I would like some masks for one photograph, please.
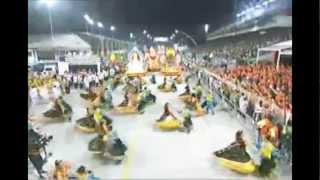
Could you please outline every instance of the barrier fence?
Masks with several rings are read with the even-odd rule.
[[[231,113],[236,115],[243,125],[243,126],[249,130],[251,136],[255,139],[257,138],[258,130],[256,125],[253,119],[254,105],[258,97],[254,94],[247,91],[241,88],[237,89],[241,92],[245,93],[249,100],[249,106],[247,113],[243,113],[240,109],[237,97],[231,96],[232,92],[229,92],[229,95],[226,95],[226,88],[234,88],[236,84],[230,83],[232,82],[225,81],[218,76],[206,70],[202,70],[198,67],[195,68],[190,66],[186,68],[192,75],[195,79],[200,79],[201,83],[206,85],[206,87],[220,98],[222,103],[224,103],[228,106]],[[292,150],[290,145],[280,149],[280,160],[283,162],[292,163]],[[285,120],[281,114],[279,115],[280,108],[279,107],[277,114],[272,114],[271,116],[274,123],[278,122],[285,126],[286,124]],[[293,137],[290,137],[290,141],[291,139]]]

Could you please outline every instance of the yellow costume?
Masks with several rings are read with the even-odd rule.
[[[156,127],[157,127],[163,130],[174,130],[179,129],[183,127],[180,121],[172,118],[170,119],[164,120],[160,122],[156,122]]]
[[[168,48],[166,53],[166,57],[163,57],[163,62],[164,64],[161,70],[162,74],[164,74],[166,76],[177,76],[181,75],[181,69],[179,65],[177,64],[180,62],[177,62],[178,60],[177,56],[173,48]]]

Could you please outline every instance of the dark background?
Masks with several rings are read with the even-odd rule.
[[[136,35],[141,35],[144,28],[153,36],[169,36],[173,33],[174,29],[181,29],[197,39],[200,40],[205,37],[204,24],[210,24],[210,31],[214,30],[230,22],[234,16],[236,2],[236,0],[74,0],[70,1],[64,0],[57,0],[57,2],[52,8],[52,14],[55,33],[76,32],[82,32],[86,31],[85,21],[83,16],[86,12],[95,21],[101,21],[106,28],[103,33],[110,36],[109,28],[111,24],[116,26],[117,30],[114,34],[115,37],[124,38],[129,38],[129,33],[132,32]],[[50,28],[47,7],[34,0],[28,0],[28,32],[33,34],[36,33],[50,33]],[[93,29],[98,32],[97,28]]]

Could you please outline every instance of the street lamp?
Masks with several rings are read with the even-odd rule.
[[[100,22],[98,22],[97,25],[99,28],[104,28],[103,24]]]
[[[176,29],[175,28],[175,33],[178,34],[180,32]]]
[[[87,22],[88,24],[90,20],[90,16],[89,18],[88,14],[86,14],[83,16],[86,21],[85,25],[86,27],[87,35],[88,33],[88,26]]]
[[[130,33],[130,39],[133,39],[133,33]]]
[[[102,35],[101,38],[101,50],[100,54],[103,58],[104,54],[104,43]],[[99,29],[99,33],[101,36],[101,31],[100,30],[104,28],[103,24],[101,22],[97,22],[97,25]]]
[[[113,33],[116,29],[115,26],[111,25],[110,28],[112,39],[112,45],[111,49],[113,52],[114,47],[113,46]]]
[[[89,25],[93,26],[94,25],[94,21],[90,18],[88,14],[86,14],[83,16],[87,23],[86,23],[87,35],[88,33],[88,29],[87,22]]]
[[[143,33],[144,35],[148,33],[147,32],[146,30],[143,30]]]
[[[97,22],[97,25],[99,29],[99,33],[101,36],[101,29],[105,28],[104,27],[102,23],[101,22]]]
[[[210,27],[209,24],[205,24],[204,27],[205,33],[208,33],[209,27]]]
[[[110,27],[110,31],[113,31],[111,32],[115,31],[116,27],[115,29],[115,26],[111,25]]]
[[[52,19],[51,11],[51,7],[53,7],[53,6],[56,1],[57,0],[41,0],[40,3],[42,4],[46,4],[48,9],[49,19],[51,34],[52,42],[54,39],[54,33]]]

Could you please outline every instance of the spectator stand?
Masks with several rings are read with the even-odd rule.
[[[256,139],[258,135],[256,124],[252,123],[253,121],[253,113],[254,109],[250,110],[250,104],[253,109],[255,104],[255,103],[260,97],[243,89],[228,81],[224,80],[218,76],[206,70],[202,70],[199,67],[193,70],[199,72],[199,73],[194,74],[192,78],[196,80],[200,79],[202,84],[206,84],[207,91],[211,91],[218,95],[220,104],[223,110],[230,112],[232,117],[234,117],[242,123],[244,128],[248,130],[250,137]],[[239,90],[240,93],[243,92],[246,94],[249,99],[249,105],[247,113],[242,113],[237,102],[239,101],[239,97],[233,95],[236,89]],[[281,159],[280,157],[281,162],[287,162],[291,163],[291,149],[281,151]],[[253,146],[253,152],[259,151]],[[279,122],[279,119],[275,119],[274,122]],[[282,124],[285,122],[281,121],[280,123]],[[210,79],[211,76],[211,81]]]
[[[280,59],[281,55],[292,55],[292,40],[287,40],[289,41],[285,41],[266,47],[262,48],[258,48],[257,56],[256,60],[256,64],[257,63],[262,60],[264,60],[263,57],[260,56],[261,52],[275,52],[275,57],[274,61],[276,62],[276,66],[277,70],[279,69]]]

